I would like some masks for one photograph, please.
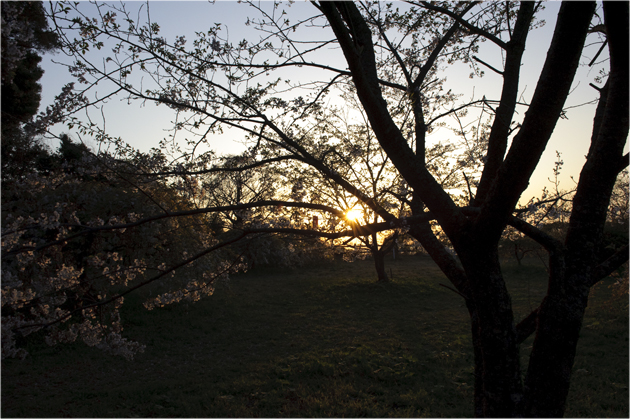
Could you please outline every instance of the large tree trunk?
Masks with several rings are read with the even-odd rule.
[[[565,288],[566,294],[554,293],[546,297],[539,312],[538,327],[530,359],[525,386],[526,399],[525,414],[530,417],[562,417],[564,413],[577,344],[588,297],[588,288],[584,287]]]
[[[511,303],[501,272],[497,250],[468,246],[468,249],[458,251],[471,285],[471,298],[474,311],[470,309],[476,372],[475,381],[475,415],[487,417],[511,417],[519,415],[520,403],[523,398],[519,348]]]
[[[447,276],[465,300],[471,321],[471,330],[474,355],[474,413],[476,417],[507,417],[518,416],[522,397],[519,351],[513,319],[511,304],[500,270],[497,247],[493,250],[482,250],[474,240],[458,252],[462,260],[463,268],[455,257],[447,251],[432,232],[429,224],[414,225],[410,230],[410,234],[417,239]],[[417,212],[421,207],[416,200],[416,205],[411,205]]]
[[[479,318],[478,317],[476,308],[472,300],[467,300],[467,307],[471,320],[471,331],[474,356],[474,417],[484,417],[484,409],[483,409],[485,397],[484,398],[483,373],[483,354],[481,350],[481,343],[479,338],[480,332]]]

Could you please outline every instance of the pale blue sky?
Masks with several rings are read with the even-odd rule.
[[[204,1],[151,1],[150,6],[152,21],[160,23],[162,35],[171,40],[177,35],[185,35],[191,43],[196,31],[205,31],[212,23],[219,22],[229,27],[230,39],[234,41],[249,36],[259,36],[243,25],[250,11],[247,6],[230,1],[217,2],[212,5]],[[588,150],[595,104],[567,110],[568,119],[559,120],[553,136],[524,197],[538,194],[544,185],[550,186],[546,179],[551,176],[557,150],[561,152],[565,163],[561,180],[565,188],[572,187],[571,174],[577,179]],[[173,117],[172,111],[165,107],[151,104],[141,107],[136,103],[129,105],[116,99],[109,102],[104,109],[107,123],[106,129],[110,135],[120,136],[128,143],[143,150],[156,146],[159,140],[165,137]],[[549,2],[539,18],[546,20],[546,25],[530,34],[524,58],[520,87],[523,96],[527,102],[533,93],[552,35],[559,2]],[[487,69],[485,77],[471,80],[467,77],[471,70],[466,66],[458,65],[447,70],[446,88],[464,94],[463,98],[477,97],[499,98],[502,80],[500,76]],[[567,101],[567,107],[597,99],[597,93],[589,84],[605,64],[590,68],[586,65],[599,46],[594,46],[588,50],[574,83],[575,89]],[[48,106],[63,85],[72,80],[64,68],[53,64],[51,60],[64,61],[65,56],[58,54],[53,56],[45,56],[42,65],[45,71],[42,81],[43,88],[42,107]],[[501,68],[501,58],[498,47],[486,42],[478,55],[487,62]],[[296,2],[288,11],[291,20],[317,11],[308,2]],[[222,137],[215,142],[217,150],[223,152],[237,152],[240,145]],[[91,116],[95,122],[101,122],[100,113],[92,111]],[[139,7],[142,2],[129,2],[129,8]],[[594,34],[588,40],[595,41]],[[265,2],[266,7],[272,2]],[[442,131],[438,136],[446,133]]]

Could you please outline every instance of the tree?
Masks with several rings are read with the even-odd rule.
[[[42,2],[2,2],[1,8],[2,16],[2,141],[2,179],[5,180],[12,176],[18,176],[35,169],[45,167],[49,156],[46,149],[30,135],[23,130],[23,125],[31,120],[37,112],[40,102],[41,87],[38,82],[44,72],[39,65],[41,61],[40,54],[51,51],[59,46],[56,34],[49,27]]]
[[[120,311],[123,295],[138,287],[151,287],[151,297],[144,304],[148,310],[181,300],[196,301],[203,296],[212,294],[215,280],[227,279],[229,273],[239,269],[239,258],[219,251],[201,260],[195,250],[217,245],[205,218],[173,218],[164,208],[180,212],[195,211],[189,200],[180,194],[177,187],[155,179],[148,181],[120,174],[130,167],[129,161],[121,161],[103,153],[97,155],[83,145],[62,134],[61,144],[55,157],[60,161],[48,174],[34,173],[10,184],[2,190],[2,279],[2,356],[24,357],[27,353],[15,340],[39,334],[49,345],[82,339],[87,344],[130,359],[143,348],[142,344],[123,338]],[[178,283],[176,292],[170,291],[174,283]],[[42,337],[40,331],[43,324],[47,325]],[[72,317],[70,324],[60,324]],[[110,298],[115,297],[107,304],[100,304]],[[165,288],[163,281],[171,285]],[[188,262],[180,264],[182,258]]]
[[[242,169],[248,165],[256,165],[258,151],[254,146],[239,155],[225,156],[219,159],[214,170],[200,177],[200,189],[193,195],[198,196],[201,208],[216,207],[230,208],[242,204],[254,204],[264,201],[275,201],[278,205],[270,207],[253,207],[249,209],[229,209],[214,214],[215,234],[248,228],[265,227],[284,227],[303,228],[313,218],[298,207],[284,208],[282,202],[288,200],[299,201],[303,190],[295,180],[282,184],[280,172],[284,169],[273,165],[258,166],[248,169]],[[280,236],[263,233],[249,237],[237,246],[235,251],[242,254],[250,268],[260,265],[290,266],[324,257],[325,252],[321,240],[311,237]]]
[[[363,195],[398,218],[410,215],[411,192],[379,144],[351,87],[342,88],[343,107],[334,107],[329,111],[315,117],[317,122],[316,126],[298,135],[311,138],[317,145],[323,163],[353,185],[357,185]],[[335,182],[312,168],[304,170],[289,170],[300,175],[294,182],[299,182],[303,189],[312,192],[311,202],[323,203],[346,211],[345,223],[352,225],[360,222],[375,224],[382,220],[379,214],[364,203]],[[452,144],[436,143],[425,150],[428,168],[443,188],[452,191],[454,199],[461,199],[459,193],[466,189],[464,169],[470,169]],[[384,258],[393,249],[402,230],[398,229],[384,234],[376,232],[366,236],[360,236],[354,240],[348,257],[365,256],[369,253],[374,260],[378,281],[388,281]],[[397,118],[408,132],[411,127],[405,116],[411,111],[398,104]],[[400,93],[388,99],[390,103],[401,103]],[[365,247],[368,252],[361,252],[356,242]],[[348,218],[348,212],[355,212],[355,217]],[[448,159],[458,161],[453,166]],[[439,86],[434,85],[431,90],[438,90]],[[443,98],[444,103],[453,99]]]
[[[628,245],[602,260],[600,254],[608,205],[617,176],[628,164],[628,154],[622,154],[628,132],[628,3],[604,2],[603,21],[610,62],[595,114],[590,149],[576,189],[567,232],[561,240],[514,216],[519,200],[564,109],[591,24],[598,24],[595,3],[567,2],[561,6],[547,58],[525,116],[516,124],[519,73],[527,36],[540,3],[482,3],[412,2],[406,11],[386,5],[343,2],[313,2],[318,14],[293,25],[275,3],[271,12],[252,4],[261,18],[248,21],[266,34],[261,41],[228,42],[218,24],[199,34],[189,49],[183,36],[170,43],[160,35],[158,23],[135,24],[124,7],[105,11],[105,6],[97,6],[99,19],[91,19],[66,4],[57,4],[52,14],[66,50],[77,58],[70,70],[90,89],[100,80],[107,80],[131,99],[151,101],[173,108],[179,119],[175,128],[200,132],[200,143],[222,128],[241,129],[249,140],[264,146],[256,162],[244,168],[291,159],[298,167],[310,167],[359,201],[385,221],[358,226],[350,232],[327,232],[290,228],[235,229],[225,245],[251,234],[281,232],[333,238],[370,235],[375,232],[404,227],[424,247],[464,299],[470,316],[475,368],[475,415],[480,416],[559,416],[563,415],[578,338],[590,288],[628,260]],[[339,84],[351,83],[378,143],[412,193],[411,217],[398,217],[326,163],[326,151],[318,147],[319,139],[301,134],[314,128],[328,97],[333,98]],[[450,116],[462,118],[467,110],[482,106],[488,110],[486,135],[477,138],[485,147],[480,178],[468,181],[469,203],[454,199],[429,170],[426,154],[429,131]],[[549,288],[539,307],[523,320],[515,319],[499,261],[499,242],[508,224],[542,245],[549,254]],[[471,64],[477,74],[485,63],[475,55],[480,40],[488,40],[504,53],[503,70],[490,67],[504,79],[499,100],[485,98],[442,109],[441,96],[430,89],[439,66],[460,60]],[[266,76],[289,68],[319,70],[322,78],[285,85]],[[345,65],[310,59],[323,48],[334,43],[343,54]],[[214,169],[193,159],[176,169],[167,166],[159,171],[191,175]],[[91,62],[85,54],[92,48],[103,48],[105,37],[116,42],[105,61]],[[536,334],[524,378],[520,360],[520,344],[531,334]],[[333,215],[342,211],[321,204],[286,201],[285,206],[314,209]],[[398,109],[386,100],[392,92],[400,92],[409,119],[396,119]],[[317,33],[332,37],[318,41],[300,39],[301,29],[325,27]],[[229,210],[279,205],[272,200],[231,206]],[[155,84],[149,87],[133,80],[134,71],[144,72]],[[219,210],[211,207],[171,215],[197,215]],[[436,226],[446,235],[454,254],[438,239]],[[209,246],[198,254],[208,255],[215,247]],[[117,12],[123,16],[124,23],[117,23]],[[100,307],[105,300],[85,307]]]
[[[629,222],[629,188],[628,169],[624,169],[619,175],[613,190],[608,211],[606,227],[605,227],[602,253],[601,257],[609,256],[622,247],[628,242]],[[612,286],[615,296],[620,297],[627,297],[629,292],[629,285],[628,264],[627,262],[616,270],[612,276],[618,279]]]
[[[424,205],[431,210],[453,244],[462,264],[458,266],[420,231],[414,234],[429,251],[459,291],[466,296],[472,324],[477,382],[475,388],[476,414],[510,416],[520,412],[537,416],[558,416],[563,412],[576,345],[590,286],[608,272],[608,261],[594,260],[592,249],[600,243],[610,194],[618,173],[628,164],[622,152],[627,135],[628,87],[627,7],[617,10],[610,4],[604,4],[605,21],[611,57],[611,70],[607,84],[603,89],[594,126],[592,146],[578,185],[569,229],[563,244],[531,226],[517,224],[546,247],[550,254],[550,285],[548,294],[536,312],[536,336],[525,381],[521,383],[518,345],[524,333],[514,322],[509,297],[502,278],[497,249],[500,235],[510,221],[511,214],[552,132],[570,88],[594,9],[594,4],[564,4],[561,9],[549,53],[526,117],[507,154],[507,121],[511,120],[515,102],[517,69],[511,66],[519,64],[534,5],[521,3],[510,42],[504,45],[506,55],[503,96],[489,139],[487,160],[470,216],[454,204],[421,164],[414,164],[420,157],[411,150],[391,119],[381,95],[375,65],[370,31],[357,10],[349,5],[322,4],[320,8],[327,16],[344,52],[360,98],[381,144]],[[427,4],[426,8],[445,9]]]

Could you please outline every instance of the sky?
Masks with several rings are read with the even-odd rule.
[[[588,150],[595,105],[572,107],[597,99],[598,93],[589,85],[606,62],[589,68],[587,64],[598,49],[599,45],[588,47],[573,85],[573,90],[565,106],[567,119],[559,120],[553,135],[521,201],[525,202],[532,196],[538,195],[544,186],[551,187],[549,179],[553,174],[556,151],[560,152],[564,164],[561,176],[561,187],[566,190],[574,186],[571,176],[577,180]],[[234,41],[259,34],[243,24],[252,12],[244,5],[231,1],[217,1],[214,5],[203,1],[151,1],[149,5],[152,21],[160,23],[161,35],[172,41],[176,35],[185,35],[191,43],[196,31],[205,31],[213,22],[221,23],[229,28],[230,39]],[[108,134],[118,136],[131,145],[145,151],[157,145],[158,141],[167,136],[170,123],[174,118],[173,111],[163,106],[157,107],[151,103],[143,107],[136,103],[129,105],[124,101],[113,99],[103,108]],[[546,4],[546,8],[538,17],[547,21],[544,26],[535,30],[529,35],[524,57],[520,85],[520,93],[526,102],[531,98],[549,46],[560,3],[552,1]],[[449,67],[445,73],[447,79],[445,86],[455,92],[463,94],[463,98],[475,97],[500,98],[501,76],[485,68],[485,77],[469,79],[470,69],[467,65],[460,64]],[[53,62],[68,60],[61,54],[43,56],[42,67],[45,71],[41,81],[43,89],[41,105],[42,109],[51,103],[63,85],[73,80],[66,69]],[[501,55],[498,47],[486,41],[477,55],[488,63],[501,68]],[[238,142],[224,136],[213,141],[214,149],[222,153],[237,153],[243,146]],[[297,2],[288,9],[289,16],[292,20],[313,13],[314,7],[306,2]],[[449,139],[448,131],[437,131],[435,136],[444,141]],[[101,112],[90,112],[94,122],[102,122]],[[144,2],[128,2],[129,7],[140,7]],[[587,38],[587,44],[595,42],[595,34]],[[272,2],[264,2],[263,6],[268,7]]]

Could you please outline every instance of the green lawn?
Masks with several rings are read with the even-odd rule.
[[[139,307],[140,295],[127,298],[125,336],[142,341],[148,348],[132,362],[104,354],[81,344],[53,347],[33,344],[28,359],[2,361],[2,417],[108,416],[113,417],[183,416],[188,417],[317,417],[330,416],[407,417],[411,416],[456,417],[472,415],[472,354],[467,313],[461,297],[439,284],[447,281],[432,262],[424,257],[409,257],[386,264],[393,275],[393,283],[379,284],[370,261],[290,269],[261,269],[233,278],[228,286],[221,286],[213,296],[196,304],[183,304],[149,312]],[[610,303],[608,281],[593,290],[577,356],[574,377],[566,415],[570,417],[628,417],[628,300]],[[546,288],[544,268],[531,261],[525,266],[508,265],[505,270],[518,318],[537,305]],[[531,338],[522,345],[524,363]]]

